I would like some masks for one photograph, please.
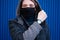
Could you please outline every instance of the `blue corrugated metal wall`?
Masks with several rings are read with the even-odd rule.
[[[60,33],[60,29],[59,25],[60,19],[59,20],[60,17],[59,12],[60,14],[59,9],[60,9],[59,6],[60,8],[59,3],[60,5],[59,0],[38,0],[40,4],[42,9],[46,11],[47,15],[48,15],[47,22],[49,26],[51,36],[50,34],[51,38],[51,40],[60,40],[59,36],[60,38],[60,34],[58,33]],[[0,0],[0,40],[11,40],[11,38],[9,34],[8,24],[8,20],[11,19],[12,19],[16,17],[16,8],[19,0]]]

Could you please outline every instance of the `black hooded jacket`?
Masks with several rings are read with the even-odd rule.
[[[32,23],[34,24],[28,25],[28,23],[24,21],[24,19],[20,16],[14,19],[9,21],[9,28],[12,39],[13,40],[50,40],[49,31],[49,29],[45,21],[43,23],[39,24],[35,21]]]

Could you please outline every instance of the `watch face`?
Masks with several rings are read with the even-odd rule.
[[[38,23],[41,24],[41,22],[42,21],[38,20]]]

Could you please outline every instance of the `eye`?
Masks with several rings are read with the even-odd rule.
[[[25,4],[23,4],[22,7],[23,8],[27,7],[27,5]]]
[[[35,5],[31,4],[30,3],[30,7],[35,7]]]

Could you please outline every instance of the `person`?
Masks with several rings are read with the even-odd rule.
[[[18,6],[17,10],[17,14],[16,18],[15,18],[11,20],[9,20],[9,28],[12,39],[13,40],[50,40],[49,31],[49,29],[46,22],[47,15],[45,11],[41,9],[41,8],[38,3],[38,1],[34,0],[21,0]]]

